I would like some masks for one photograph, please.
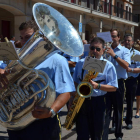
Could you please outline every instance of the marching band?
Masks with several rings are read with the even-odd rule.
[[[12,85],[7,80],[7,75],[14,76],[7,64],[0,60],[0,93],[1,91],[0,100],[0,119],[7,129],[9,140],[50,140],[61,140],[61,123],[59,117],[59,113],[64,105],[68,102],[68,112],[70,107],[73,107],[73,102],[75,99],[77,92],[76,92],[78,85],[84,80],[84,76],[88,73],[88,70],[84,70],[83,67],[86,57],[89,56],[99,60],[105,61],[106,63],[103,73],[98,73],[97,77],[90,79],[89,77],[88,81],[94,89],[91,96],[85,99],[80,109],[77,113],[75,122],[76,126],[77,140],[100,140],[108,140],[110,120],[113,111],[113,121],[112,125],[116,139],[117,140],[122,140],[123,136],[122,130],[123,108],[125,97],[127,106],[125,121],[128,130],[133,129],[133,124],[132,120],[133,114],[133,103],[136,95],[137,101],[137,110],[135,118],[139,118],[140,98],[140,75],[139,77],[140,69],[140,60],[135,60],[134,57],[140,56],[139,48],[135,42],[134,44],[133,38],[130,34],[126,34],[124,38],[124,46],[121,45],[120,40],[120,32],[116,29],[111,29],[110,34],[112,39],[111,48],[105,45],[106,41],[101,38],[92,35],[88,46],[86,41],[80,46],[81,40],[76,39],[80,47],[74,46],[73,41],[71,45],[74,49],[69,48],[64,50],[60,38],[63,40],[61,34],[59,39],[57,38],[61,31],[56,20],[52,16],[48,10],[45,14],[45,10],[42,8],[44,10],[39,20],[39,26],[43,26],[47,22],[48,27],[43,30],[51,30],[51,26],[49,24],[49,18],[57,25],[52,27],[53,32],[56,36],[51,38],[51,44],[60,46],[60,50],[45,59],[34,68],[35,73],[39,73],[39,78],[32,80],[35,75],[27,76],[23,78],[20,86],[13,90]],[[20,46],[31,43],[29,41],[32,36],[39,28],[35,21],[31,20],[21,24],[19,28],[20,36]],[[22,117],[27,118],[30,111],[30,117],[35,118],[28,125],[21,129],[19,127],[11,129],[11,125],[16,125],[22,121],[23,121]],[[45,107],[45,100],[43,100],[43,96],[47,96],[47,92],[55,92],[56,96],[54,102],[49,101],[50,107]],[[40,71],[48,75],[48,77],[53,83],[49,82],[50,88],[44,91],[40,90],[36,93],[40,87],[44,88],[44,83],[45,79],[40,75]],[[65,50],[71,49],[70,52],[77,52],[83,49],[83,44],[86,44],[88,48],[84,54],[80,56],[70,56]],[[24,75],[24,72],[18,67],[16,74]],[[48,44],[43,46],[44,49],[52,50],[51,49]],[[14,86],[19,83],[17,76],[13,85]],[[85,86],[84,92],[87,92],[89,86]],[[30,69],[20,63],[21,66],[28,70]],[[22,90],[25,92],[25,96],[21,91],[19,95],[17,92]],[[21,101],[18,109],[16,101],[18,102]],[[43,37],[46,42],[47,38],[50,35]],[[16,69],[17,62],[12,65]],[[55,91],[51,91],[53,86],[55,87]],[[65,43],[73,40],[64,40]],[[28,88],[26,84],[27,80],[29,83]],[[33,96],[34,91],[37,96]],[[11,111],[10,109],[9,108],[14,105]],[[36,48],[31,50],[33,51],[39,48]],[[38,58],[34,57],[36,62]],[[30,97],[27,103],[27,97]],[[42,78],[44,80],[37,81]],[[78,102],[75,106],[79,106]],[[4,117],[8,115],[8,119]],[[103,57],[108,54],[108,57]],[[16,113],[20,110],[19,114]],[[25,119],[24,121],[30,121]],[[30,50],[27,49],[25,52]],[[41,20],[44,19],[44,22]]]

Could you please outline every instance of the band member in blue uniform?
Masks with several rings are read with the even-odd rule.
[[[135,97],[137,86],[137,78],[139,74],[140,73],[133,73],[133,70],[136,68],[140,68],[140,62],[136,62],[133,60],[131,60],[131,65],[130,64],[127,70],[128,74],[128,78],[125,81],[126,93],[126,97],[127,109],[125,122],[127,126],[126,128],[128,129],[132,129],[132,125],[133,109],[133,102]],[[136,55],[140,55],[140,52],[136,50],[132,47],[134,42],[133,43],[133,39],[132,36],[128,34],[129,35],[125,35],[124,43],[125,47],[129,49],[130,51],[130,57],[131,59]]]
[[[108,58],[109,61],[112,62],[116,69],[118,82],[118,90],[117,88],[116,92],[108,92],[106,98],[107,107],[106,110],[106,114],[104,130],[103,138],[101,139],[106,140],[108,140],[109,124],[111,119],[111,115],[112,107],[112,105],[114,109],[115,121],[116,126],[115,133],[116,140],[122,140],[123,135],[122,130],[122,125],[123,109],[124,91],[124,79],[127,79],[128,76],[127,75],[126,69],[127,69],[130,63],[130,51],[126,48],[120,45],[120,35],[119,31],[116,30],[118,29],[113,29],[109,32],[111,32],[111,36],[113,41],[111,48],[108,47],[106,53],[110,55]]]
[[[38,69],[42,70],[47,73],[49,77],[53,82],[54,83],[57,97],[53,104],[52,103],[51,109],[35,106],[32,112],[33,117],[40,119],[35,121],[28,126],[21,130],[17,131],[8,130],[9,140],[20,140],[18,139],[25,140],[32,140],[30,139],[37,140],[60,140],[61,138],[61,134],[60,132],[61,126],[59,118],[57,114],[58,111],[66,104],[70,97],[70,92],[76,91],[75,90],[74,84],[70,74],[68,64],[66,59],[60,55],[58,54],[54,54],[36,67],[36,69]],[[21,41],[22,47],[26,42],[37,29],[38,31],[38,27],[34,21],[28,21],[22,23],[19,28],[20,32]]]
[[[63,56],[66,58],[68,62],[71,75],[73,76],[73,74],[75,70],[76,63],[78,62],[80,58],[79,57],[75,57],[68,55],[64,53],[62,53],[62,57]]]
[[[103,131],[104,122],[105,112],[105,94],[109,91],[116,91],[116,90],[118,86],[116,72],[115,68],[112,63],[104,59],[103,58],[102,56],[104,52],[104,40],[98,37],[96,37],[91,41],[90,48],[90,56],[93,56],[93,54],[96,58],[97,59],[106,61],[106,65],[104,69],[103,73],[99,73],[97,77],[96,78],[91,80],[90,82],[92,85],[94,89],[93,93],[91,97],[92,98],[86,98],[78,114],[78,116],[76,120],[76,124],[77,140],[89,140],[89,133],[91,137],[91,140],[101,140],[102,135]],[[77,89],[78,84],[82,81],[86,73],[87,75],[88,71],[84,70],[84,72],[82,69],[85,58],[83,58],[77,63],[73,77],[76,87]],[[70,104],[72,101],[72,97],[70,100]]]
[[[0,69],[4,69],[7,65],[8,64],[3,63],[3,61],[0,61]]]

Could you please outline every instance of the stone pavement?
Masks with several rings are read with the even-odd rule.
[[[123,134],[124,132],[123,140],[140,140],[140,118],[136,119],[133,116],[133,128],[132,130],[128,130],[125,128],[126,126],[125,122],[123,120]],[[67,131],[66,129],[62,127],[62,140],[76,140],[75,125],[71,131]],[[61,122],[63,126],[65,119],[65,118],[67,111],[66,107],[64,107],[61,113],[62,117],[61,115]],[[109,140],[115,140],[115,138],[114,134],[109,134]],[[133,114],[135,117],[136,107],[136,102],[134,102]],[[124,110],[126,109],[126,104],[124,104]],[[124,116],[125,116],[125,112],[124,111]]]
[[[140,140],[140,118],[138,119],[133,118],[133,129],[131,130],[126,130],[125,127],[126,126],[124,121],[123,123],[123,131],[124,135],[123,140]],[[67,109],[66,106],[65,106],[62,111],[60,115],[62,117],[60,117],[62,125],[62,140],[76,140],[76,138],[75,125],[72,130],[68,131],[64,128],[63,127],[64,121],[65,123],[65,118],[67,113]],[[8,138],[7,133],[5,128],[0,125],[0,140],[8,140]],[[109,140],[115,140],[115,138],[114,134],[109,134]],[[134,101],[134,106],[133,113],[135,116],[136,108],[136,104]],[[124,109],[126,105],[124,103]],[[124,114],[125,116],[125,113]]]

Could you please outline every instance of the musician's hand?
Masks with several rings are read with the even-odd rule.
[[[94,89],[97,89],[98,87],[98,83],[94,82],[95,81],[90,80],[90,82]]]
[[[6,77],[6,71],[4,69],[0,69],[0,90],[3,89],[7,88],[9,83]]]
[[[0,74],[4,74],[5,72],[5,70],[4,69],[0,69]]]
[[[129,67],[125,70],[128,72],[132,72],[132,68]]]
[[[107,53],[113,57],[115,57],[116,54],[114,52],[112,48],[108,47],[107,46],[106,53]]]
[[[36,106],[35,106],[33,111],[32,112],[33,117],[35,118],[42,119],[51,117],[52,114],[51,113],[49,108],[42,107]]]

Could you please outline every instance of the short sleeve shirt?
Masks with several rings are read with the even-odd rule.
[[[102,60],[106,61],[106,65],[104,69],[103,73],[99,73],[98,76],[94,79],[91,80],[96,81],[101,80],[104,81],[99,84],[104,84],[113,86],[117,88],[118,86],[117,76],[115,68],[112,63],[105,59],[104,60],[102,56],[100,59],[101,60]],[[75,71],[73,76],[74,82],[78,83],[77,84],[81,83],[81,80],[80,79],[85,76],[86,73],[87,75],[88,71],[84,70],[83,77],[82,74],[82,68],[85,58],[84,58],[80,60],[76,65]],[[103,95],[107,93],[108,92],[97,89],[94,89],[94,91],[92,95],[93,96],[99,96]]]

